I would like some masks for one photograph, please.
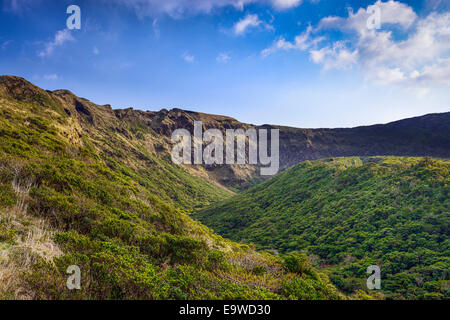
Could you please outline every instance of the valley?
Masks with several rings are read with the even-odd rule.
[[[331,280],[340,290],[349,293],[364,289],[367,266],[378,265],[382,272],[382,291],[390,299],[424,299],[449,297],[449,285],[448,272],[450,265],[448,240],[450,221],[450,162],[446,160],[435,160],[430,158],[384,157],[349,157],[345,158],[332,158],[311,162],[307,161],[291,168],[272,179],[224,201],[197,212],[194,216],[226,238],[245,243],[254,243],[258,249],[281,253],[300,252],[307,254],[317,267],[327,272]]]
[[[129,109],[114,110],[108,105],[98,105],[67,90],[46,91],[19,77],[1,76],[0,81],[0,261],[0,298],[9,299],[350,299],[416,298],[448,299],[449,240],[448,163],[450,152],[450,113],[433,114],[382,125],[343,129],[300,129],[268,125],[258,126],[242,123],[229,117],[175,109],[154,112]],[[259,164],[214,165],[177,165],[172,162],[171,151],[174,145],[170,135],[177,129],[193,130],[195,121],[202,121],[202,130],[217,129],[225,134],[227,129],[280,129],[280,173],[273,177],[261,177]],[[382,292],[373,292],[364,287],[367,265],[380,264],[384,275]],[[82,273],[81,290],[70,291],[66,289],[67,267],[78,265]]]

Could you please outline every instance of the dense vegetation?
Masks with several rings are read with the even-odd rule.
[[[278,249],[281,253],[301,251],[307,254],[328,273],[333,283],[347,294],[364,288],[367,277],[366,270],[369,265],[380,265],[382,274],[382,290],[387,298],[404,299],[450,299],[450,284],[448,272],[450,268],[450,231],[449,162],[427,158],[412,158],[380,157],[366,158],[352,157],[302,163],[251,189],[197,213],[197,218],[223,236],[244,243],[255,243],[258,249]]]
[[[19,78],[11,77],[0,77],[0,277],[0,298],[63,299],[339,299],[343,297],[330,283],[326,275],[316,271],[303,254],[279,256],[256,252],[250,247],[223,239],[204,226],[188,217],[189,212],[230,196],[230,192],[200,177],[192,175],[187,169],[172,166],[168,153],[154,151],[164,147],[165,140],[142,122],[121,121],[110,107],[95,105],[66,91],[46,92]],[[66,268],[71,265],[78,265],[82,273],[81,290],[69,291],[66,287]],[[357,297],[367,297],[360,293]]]
[[[250,166],[213,168],[172,166],[170,159],[170,131],[179,126],[189,126],[196,118],[209,126],[228,128],[243,125],[230,118],[175,110],[154,113],[131,110],[113,110],[108,106],[99,106],[63,90],[46,92],[18,77],[0,77],[0,279],[0,298],[65,299],[334,299],[344,298],[334,285],[353,298],[383,298],[365,290],[366,267],[375,263],[382,267],[382,290],[388,298],[449,298],[449,213],[449,162],[425,158],[345,158],[303,163],[256,187],[235,196],[218,181],[234,188],[254,183],[256,169]],[[286,165],[305,156],[316,158],[328,152],[334,154],[367,153],[366,140],[357,136],[349,140],[350,131],[343,131],[343,140],[330,131],[304,131],[284,128],[288,135],[282,138],[282,162]],[[449,140],[444,135],[447,124],[439,115],[418,119],[421,139],[414,140],[414,149],[403,147],[416,155],[422,144],[442,155]],[[82,272],[82,290],[68,291],[66,268],[78,264]],[[390,126],[385,137],[382,144],[410,127],[399,123]],[[250,245],[240,244],[224,239],[188,215],[195,210],[200,210],[197,217],[222,235]],[[266,251],[277,249],[280,254],[258,253],[249,242]],[[436,122],[441,123],[436,133],[429,133]]]

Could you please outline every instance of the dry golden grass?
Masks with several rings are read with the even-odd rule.
[[[2,227],[8,231],[12,231],[14,236],[10,241],[4,242],[0,242],[0,299],[33,299],[33,293],[28,291],[24,284],[22,275],[29,269],[31,265],[41,259],[51,263],[55,257],[62,255],[62,252],[52,239],[53,233],[48,227],[44,220],[26,214],[28,193],[32,185],[32,181],[20,182],[15,178],[12,184],[18,200],[16,205],[13,208],[0,210],[0,223]]]

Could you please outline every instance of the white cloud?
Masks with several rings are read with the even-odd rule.
[[[413,71],[404,78],[405,81],[413,82],[421,87],[429,87],[435,84],[440,84],[450,86],[450,59],[439,59],[434,63],[430,64],[423,67],[421,71],[415,70]]]
[[[280,37],[278,40],[274,41],[274,43],[269,47],[263,50],[261,53],[263,57],[266,57],[271,54],[277,51],[282,50],[289,50],[296,49],[296,45],[288,41],[286,41],[284,37]]]
[[[354,31],[363,36],[373,32],[367,26],[368,20],[374,13],[369,9],[373,6],[369,6],[366,8],[361,8],[355,13],[351,10],[349,10],[349,15],[347,18],[331,16],[323,18],[318,25],[318,29],[329,29],[333,28],[345,31]],[[379,8],[380,16],[380,21],[382,25],[392,24],[401,26],[403,29],[407,29],[414,23],[417,18],[417,16],[411,7],[398,1],[391,0],[384,2],[379,0],[372,5]]]
[[[275,8],[276,9],[282,10],[287,9],[298,6],[299,5],[302,3],[302,0],[271,0],[272,4]]]
[[[223,8],[229,6],[236,8],[238,10],[243,10],[246,5],[258,3],[271,6],[277,10],[286,10],[297,6],[301,4],[303,0],[194,0],[141,0],[102,0],[109,3],[114,2],[135,10],[139,16],[157,16],[161,14],[167,14],[173,17],[180,17],[186,14],[211,13],[213,10]]]
[[[58,80],[58,78],[59,78],[57,74],[49,74],[45,75],[42,77],[46,80]]]
[[[182,59],[188,63],[194,63],[195,61],[195,57],[187,52],[183,53],[181,57],[182,57]]]
[[[233,29],[235,34],[237,35],[241,35],[245,33],[249,29],[253,27],[257,27],[263,23],[256,14],[247,14],[245,17],[240,20],[235,24]]]
[[[444,84],[450,86],[450,13],[446,12],[440,13],[435,12],[425,17],[418,17],[412,8],[405,4],[392,0],[385,2],[379,0],[373,4],[379,6],[382,28],[378,30],[368,28],[367,22],[371,15],[369,8],[361,8],[355,13],[349,11],[348,17],[327,17],[322,19],[314,29],[310,27],[303,33],[296,37],[293,42],[289,42],[282,38],[278,40],[270,47],[262,51],[263,56],[282,50],[294,50],[309,51],[311,62],[322,65],[325,70],[330,69],[348,69],[356,65],[367,80],[380,84],[391,84],[403,85],[409,88],[419,88],[424,93],[429,86]],[[342,32],[345,41],[329,41],[319,47],[329,29],[335,29]],[[402,39],[397,39],[396,33],[399,29],[404,35]]]
[[[93,50],[94,55],[98,55],[99,53],[99,51],[97,47],[94,47]]]
[[[375,82],[379,84],[384,84],[386,85],[398,83],[405,81],[407,77],[403,71],[399,68],[395,68],[391,69],[391,68],[380,67],[375,70],[373,70],[372,79]]]
[[[406,39],[400,40],[396,40],[391,30],[375,32],[375,31],[360,35],[354,45],[358,48],[359,52],[358,62],[366,76],[370,80],[375,79],[375,81],[389,83],[403,83],[409,86],[416,84],[423,83],[424,75],[426,75],[428,85],[447,83],[450,78],[450,73],[448,68],[444,68],[446,59],[450,56],[450,13],[445,13],[439,14],[433,13],[423,19],[417,19],[414,28],[411,28]],[[439,76],[434,77],[430,73],[436,73],[439,72]]]
[[[7,12],[15,13],[16,14],[20,14],[25,11],[31,9],[32,6],[40,3],[40,0],[2,0],[3,4],[3,10]]]
[[[319,43],[325,39],[324,37],[317,37],[313,38],[311,35],[313,29],[310,25],[305,32],[295,37],[294,41],[292,42],[287,41],[284,37],[281,37],[277,40],[269,47],[263,50],[261,53],[264,57],[276,52],[282,50],[286,51],[295,49],[303,51],[311,47],[315,47]]]
[[[230,59],[231,61],[231,56],[227,53],[221,53],[217,56],[216,61],[222,63],[227,63]]]
[[[432,62],[444,55],[450,53],[450,13],[438,14],[434,13],[425,18],[418,21],[415,30],[410,32],[409,36],[405,40],[397,41],[393,38],[392,32],[388,31],[377,32],[373,32],[362,37],[359,37],[357,45],[361,47],[362,51],[362,62],[369,67],[379,64],[388,64],[401,66],[402,68],[411,69],[418,65]]]
[[[40,52],[39,51],[39,56],[42,57],[50,56],[53,52],[56,47],[61,46],[65,43],[70,41],[74,41],[75,40],[68,29],[65,29],[58,31],[55,35],[53,40],[49,42],[45,45],[45,49]]]
[[[335,42],[332,47],[327,46],[322,48],[318,50],[310,50],[310,57],[313,62],[317,64],[323,64],[324,70],[335,69],[349,69],[357,62],[358,52],[357,50],[351,50],[346,47],[344,42]]]

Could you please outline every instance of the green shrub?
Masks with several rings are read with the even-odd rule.
[[[2,184],[0,184],[0,207],[7,207],[7,208],[11,207],[16,204],[16,195],[10,184],[6,185]]]

